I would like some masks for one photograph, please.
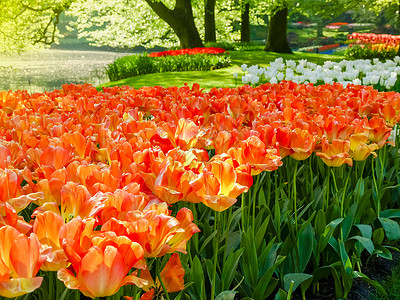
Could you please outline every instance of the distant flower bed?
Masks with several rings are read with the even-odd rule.
[[[230,65],[230,60],[228,56],[224,55],[195,54],[189,55],[179,55],[155,57],[149,56],[145,53],[140,55],[125,56],[116,60],[107,66],[106,73],[110,81],[114,81],[135,76],[153,73],[189,71],[206,71],[214,69],[218,69],[226,67]]]
[[[315,52],[317,48],[319,53],[320,52],[321,52],[334,49],[340,47],[340,44],[336,43],[337,44],[319,45],[304,47],[300,48],[299,51],[304,52]]]
[[[347,36],[349,40],[354,40],[358,44],[392,44],[396,45],[400,44],[400,35],[381,34],[367,33],[351,33],[353,34]]]
[[[334,23],[330,23],[326,26],[325,27],[325,28],[330,29],[338,29],[342,26],[348,26],[348,23],[344,22],[336,22]]]
[[[391,59],[398,55],[399,48],[400,42],[400,36],[385,34],[363,33],[354,33],[348,36],[349,41],[355,41],[355,44],[350,45],[345,53],[346,58],[361,59],[368,59],[372,58],[387,59]]]
[[[211,47],[202,47],[200,48],[184,49],[174,50],[170,50],[159,52],[154,52],[150,53],[149,57],[162,57],[169,56],[186,55],[207,54],[220,54],[225,53],[225,49],[221,48]]]

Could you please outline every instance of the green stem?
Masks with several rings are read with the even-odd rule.
[[[170,300],[169,295],[167,291],[166,287],[163,281],[159,272],[158,272],[157,276],[159,280],[161,285],[164,292],[165,298],[168,300]]]
[[[378,218],[380,215],[380,205],[378,199],[378,195],[379,191],[376,178],[374,163],[374,161],[372,158],[372,171],[373,179],[376,195],[376,197],[374,197],[375,207],[376,212]]]
[[[333,178],[333,181],[336,193],[338,193],[338,189],[335,176],[333,169],[331,169],[331,173]]]
[[[327,176],[327,182],[325,186],[325,196],[323,210],[326,210],[328,208],[329,204],[330,185],[330,177],[331,173],[329,170]],[[330,170],[330,167],[326,166],[327,169]]]
[[[308,160],[309,164],[310,178],[309,180],[310,184],[310,194],[311,200],[314,200],[314,195],[313,178],[312,161],[312,156],[310,156]]]
[[[215,222],[217,233],[215,238],[214,239],[214,261],[213,268],[211,292],[211,300],[214,300],[215,296],[216,280],[217,264],[218,260],[218,256],[220,233],[220,214],[222,214],[216,211],[215,212]]]
[[[295,219],[295,226],[296,236],[297,234],[298,226],[297,228],[298,223],[297,204],[297,191],[296,182],[298,166],[298,162],[299,161],[295,160],[295,167],[293,177],[293,186],[292,195],[294,211]]]
[[[241,216],[242,230],[244,233],[245,229],[245,212],[244,214],[245,210],[245,195],[243,192],[241,195]]]
[[[340,203],[341,207],[341,216],[343,219],[344,215],[344,205],[346,193],[347,187],[350,177],[352,169],[352,167],[350,167],[350,170],[349,170],[347,178],[345,184],[343,192],[341,204]]]
[[[48,276],[49,284],[48,283],[49,289],[49,291],[48,291],[50,299],[54,299],[55,298],[54,296],[54,292],[56,292],[54,286],[54,276],[53,272],[47,272]]]
[[[66,299],[68,293],[72,291],[71,290],[67,288],[66,288],[59,299],[60,300],[62,300]],[[75,298],[76,300],[76,297]]]
[[[255,222],[256,216],[255,218],[256,212],[256,196],[257,192],[259,189],[259,183],[261,174],[257,175],[257,179],[256,183],[254,187],[253,194],[253,207],[252,218],[252,222],[253,234],[255,234]]]
[[[155,258],[156,270],[156,277],[158,278],[164,293],[166,299],[169,300],[170,300],[169,295],[167,291],[166,287],[161,277],[160,266],[161,261],[157,258]]]
[[[271,189],[272,181],[271,176],[271,172],[267,172],[267,193],[268,191],[267,196],[267,206],[269,209],[270,205],[270,199]]]

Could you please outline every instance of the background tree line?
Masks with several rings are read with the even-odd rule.
[[[383,11],[387,12],[396,25],[400,23],[399,13],[400,9],[400,1],[385,0],[359,1],[331,0],[327,1],[317,0],[305,0],[301,1],[285,0],[109,0],[0,0],[0,50],[5,51],[19,51],[40,44],[53,44],[60,36],[57,26],[63,13],[74,18],[73,26],[78,30],[79,36],[87,39],[97,46],[132,48],[141,44],[146,47],[161,46],[169,47],[178,45],[182,48],[202,47],[205,42],[228,41],[250,42],[250,24],[267,25],[265,51],[291,53],[287,38],[287,29],[288,15],[294,13],[309,17],[321,24],[350,9],[362,9],[378,14]]]

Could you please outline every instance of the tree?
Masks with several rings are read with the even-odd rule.
[[[216,31],[215,12],[216,0],[205,0],[204,17],[205,36],[204,38],[205,42],[216,42]]]
[[[288,10],[287,3],[278,8],[272,15],[270,19],[268,32],[266,44],[264,51],[268,51],[282,53],[292,53],[287,38],[287,26]]]
[[[60,36],[57,27],[60,16],[65,12],[69,18],[74,18],[71,26],[77,29],[79,38],[85,38],[90,41],[92,45],[131,48],[140,45],[150,48],[157,45],[167,47],[175,46],[179,44],[183,47],[191,47],[202,46],[202,40],[210,41],[221,40],[230,42],[240,39],[241,7],[240,3],[248,3],[244,15],[249,15],[249,21],[241,23],[256,24],[263,21],[259,13],[269,0],[123,0],[0,0],[0,50],[22,50],[27,45],[50,44],[57,41]],[[250,26],[243,24],[245,29]]]
[[[26,1],[0,0],[0,51],[4,52],[11,51],[20,51],[27,48],[31,48],[40,45],[49,45],[56,41],[57,37],[57,26],[61,13],[65,10],[69,8],[73,0],[55,0],[50,3],[46,0]]]
[[[241,42],[250,42],[250,2],[246,0],[244,0],[243,2],[242,0],[241,15]]]
[[[164,3],[152,0],[145,0],[155,13],[171,27],[180,41],[181,48],[185,48],[204,47],[198,31],[195,24],[192,7],[191,0],[177,0],[174,8],[172,9],[168,8]]]

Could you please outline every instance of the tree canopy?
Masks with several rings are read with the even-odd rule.
[[[33,47],[36,45],[49,45],[55,42],[58,36],[57,26],[61,13],[68,9],[73,0],[38,0],[34,1],[30,0],[0,0],[0,51],[20,51],[24,49]]]

